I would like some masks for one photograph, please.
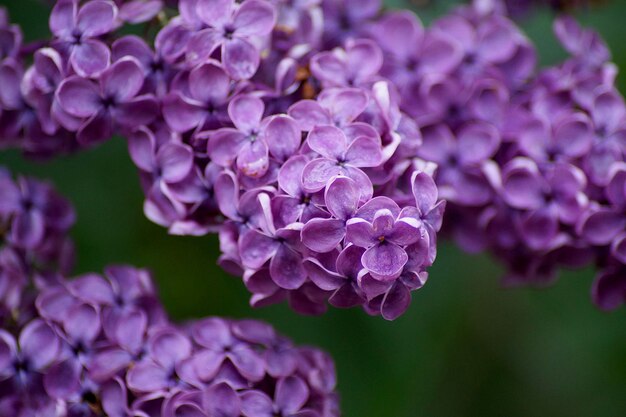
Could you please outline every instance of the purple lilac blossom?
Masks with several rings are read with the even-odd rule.
[[[22,415],[55,415],[60,410],[70,416],[108,416],[153,415],[158,409],[163,417],[177,417],[185,415],[218,416],[259,416],[269,412],[287,416],[334,417],[339,415],[334,364],[327,354],[316,349],[296,347],[266,323],[252,320],[230,320],[215,317],[178,325],[168,319],[159,303],[150,274],[146,271],[126,266],[110,266],[103,275],[87,274],[70,280],[60,277],[37,290],[35,316],[15,327],[0,329],[0,411],[18,412]]]
[[[609,51],[597,34],[564,17],[555,20],[555,31],[571,59],[537,72],[534,46],[494,0],[477,1],[446,14],[427,28],[409,11],[383,11],[378,0],[354,3],[347,0],[180,0],[177,5],[180,15],[167,19],[154,1],[60,0],[50,18],[56,40],[34,52],[34,65],[26,66],[17,30],[6,23],[0,75],[10,87],[1,96],[0,130],[7,146],[19,146],[31,155],[43,156],[87,146],[118,133],[127,137],[131,157],[139,169],[147,217],[175,234],[220,234],[220,264],[231,273],[242,276],[256,307],[285,300],[303,313],[323,313],[326,303],[337,306],[363,306],[370,313],[393,319],[408,306],[409,291],[421,287],[436,253],[436,237],[444,207],[439,198],[449,201],[444,231],[469,252],[488,250],[508,265],[507,284],[551,282],[561,267],[580,267],[594,262],[609,283],[593,293],[606,295],[621,272],[622,233],[621,205],[612,190],[621,179],[618,166],[624,159],[624,102],[614,86],[616,73]],[[152,20],[161,26],[152,44],[134,36],[116,36],[121,25]],[[98,51],[97,68],[80,68],[85,45]],[[116,96],[120,77],[132,81]],[[87,30],[84,24],[96,15],[99,24]],[[348,224],[362,229],[348,234]]]
[[[67,234],[76,219],[72,206],[48,184],[32,178],[19,177],[14,181],[6,170],[0,168],[0,322],[3,328],[13,321],[22,322],[28,315],[23,303],[28,303],[32,295],[30,289],[34,281],[57,271],[69,272],[73,262],[73,245]],[[22,318],[21,313],[27,315]]]

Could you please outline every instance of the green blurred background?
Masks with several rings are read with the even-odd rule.
[[[428,285],[413,296],[413,303],[408,313],[393,323],[368,316],[358,310],[333,310],[322,317],[301,317],[282,305],[255,311],[248,306],[248,294],[240,280],[226,275],[215,264],[218,253],[217,237],[173,237],[143,217],[142,206],[143,197],[123,140],[116,139],[94,150],[40,164],[26,162],[15,152],[0,153],[0,163],[14,171],[53,180],[60,191],[75,203],[79,221],[73,232],[79,253],[77,272],[100,271],[109,263],[128,263],[154,270],[163,300],[171,315],[180,320],[211,315],[264,318],[300,344],[316,345],[330,351],[336,362],[344,417],[535,416],[626,416],[626,311],[609,314],[598,312],[590,303],[589,292],[593,270],[564,274],[554,287],[544,290],[519,289],[503,290],[499,285],[500,270],[489,258],[467,256],[450,244],[442,244]],[[615,61],[626,69],[625,35],[626,1],[616,0],[579,16],[581,20],[599,30],[613,50]],[[23,25],[27,40],[48,35],[46,8],[38,0],[0,0],[0,5],[7,6],[14,21]],[[565,55],[552,36],[550,13],[538,13],[524,23],[524,28],[537,45],[543,65],[556,62]],[[417,10],[425,22],[444,12],[450,3],[440,3]],[[398,0],[386,2],[390,7],[407,7],[411,3]],[[620,89],[626,92],[626,77],[619,76]]]

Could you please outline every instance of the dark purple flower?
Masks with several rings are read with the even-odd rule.
[[[92,144],[110,138],[118,127],[123,128],[133,128],[149,124],[156,117],[158,110],[158,104],[152,95],[138,96],[144,81],[144,75],[140,65],[135,58],[128,57],[118,61],[102,72],[98,84],[84,78],[73,76],[62,82],[57,91],[56,97],[61,107],[69,114],[83,121],[77,132],[78,141],[84,144]]]
[[[311,71],[314,76],[321,81],[325,88],[334,87],[345,87],[364,86],[377,80],[378,73],[383,64],[383,57],[382,52],[374,41],[364,40],[348,41],[346,44],[345,50],[338,48],[326,52],[322,52],[314,56],[311,60]]]
[[[222,121],[227,119],[227,110],[231,88],[231,80],[221,66],[214,62],[208,62],[192,69],[188,74],[185,89],[181,91],[174,90],[163,98],[163,117],[173,131],[182,133],[192,129],[215,128],[216,123],[219,127]]]

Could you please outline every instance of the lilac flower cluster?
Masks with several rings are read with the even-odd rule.
[[[7,45],[0,74],[12,86],[0,95],[3,112],[0,127],[27,152],[42,155],[93,145],[120,133],[128,139],[129,153],[140,172],[147,217],[176,234],[219,234],[222,254],[219,261],[227,271],[243,277],[255,307],[287,300],[297,312],[322,313],[328,303],[337,307],[363,306],[367,312],[393,320],[407,309],[411,291],[423,286],[436,254],[436,236],[447,199],[446,231],[467,251],[489,250],[508,265],[508,283],[546,283],[562,268],[594,264],[602,271],[593,291],[600,306],[614,305],[624,298],[623,238],[625,223],[620,189],[623,179],[623,100],[614,87],[615,70],[601,38],[568,19],[556,20],[557,35],[573,58],[537,73],[534,47],[496,0],[478,0],[450,12],[425,29],[416,16],[406,11],[382,12],[380,0],[180,0],[176,17],[160,1],[58,0],[49,21],[55,39],[35,51],[32,67],[25,69],[19,31],[5,22]],[[117,33],[124,23],[148,22],[159,27],[153,42]]]
[[[73,245],[68,236],[68,232],[75,219],[74,211],[67,201],[58,195],[50,185],[31,178],[21,177],[14,181],[6,170],[0,169],[0,328],[15,322],[19,323],[28,317],[28,309],[22,308],[33,297],[28,288],[33,280],[40,279],[56,271],[67,272],[73,263]]]
[[[374,24],[371,35],[383,48],[385,65],[381,74],[393,81],[401,95],[401,108],[411,115],[421,128],[423,143],[414,156],[437,165],[435,177],[441,196],[449,201],[445,229],[466,251],[475,252],[487,249],[507,264],[507,284],[545,284],[552,281],[561,267],[579,268],[593,263],[600,271],[593,290],[594,301],[602,308],[614,308],[623,302],[625,297],[624,240],[626,221],[623,216],[625,128],[626,107],[614,84],[616,69],[611,63],[609,50],[596,33],[583,29],[570,17],[555,20],[556,35],[572,57],[561,64],[536,73],[533,47],[513,24],[485,2],[476,2],[436,21],[426,32],[412,14],[397,12],[387,14]],[[440,54],[422,52],[433,45]],[[415,39],[408,44],[400,39]]]
[[[34,52],[34,64],[23,72],[19,58],[11,62],[14,91],[6,92],[30,117],[13,135],[24,149],[41,154],[59,151],[55,143],[32,133],[40,131],[59,139],[70,148],[91,146],[119,133],[128,138],[130,156],[139,169],[146,196],[145,213],[151,220],[169,228],[170,233],[200,235],[218,231],[222,248],[221,265],[242,277],[253,295],[251,302],[255,307],[288,299],[293,308],[304,313],[322,313],[329,303],[341,307],[363,306],[369,312],[393,320],[408,308],[411,291],[421,287],[435,258],[436,235],[444,208],[430,175],[418,167],[406,167],[406,186],[391,198],[378,191],[392,185],[385,166],[412,154],[422,143],[417,124],[400,111],[394,87],[380,75],[383,54],[379,47],[369,39],[344,40],[344,26],[334,21],[356,11],[348,2],[326,12],[318,1],[287,2],[260,0],[183,0],[178,3],[180,15],[171,18],[156,34],[153,47],[137,36],[114,36],[122,21],[132,22],[143,19],[119,18],[123,7],[137,2],[117,4],[107,0],[58,0],[50,15],[50,27],[55,39]],[[380,5],[370,1],[364,14],[348,18],[355,25],[376,15]],[[30,137],[39,148],[31,149],[23,138]],[[334,42],[335,49],[322,50]]]
[[[5,415],[36,416],[43,415],[124,417],[129,416],[173,417],[188,416],[258,417],[273,416],[331,417],[339,415],[334,366],[329,356],[317,349],[294,347],[290,341],[277,334],[269,324],[251,320],[232,321],[220,318],[208,318],[178,326],[168,320],[158,301],[150,275],[147,271],[124,266],[107,267],[104,275],[88,274],[69,281],[59,277],[40,286],[35,302],[35,315],[11,332],[4,327],[0,332],[0,414]]]

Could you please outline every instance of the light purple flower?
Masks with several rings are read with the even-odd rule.
[[[370,222],[358,216],[347,221],[347,240],[355,245],[366,249],[362,257],[363,265],[373,277],[382,281],[388,281],[395,280],[401,273],[404,266],[408,261],[408,256],[403,247],[410,245],[421,238],[420,230],[421,225],[419,221],[411,217],[400,217],[400,208],[390,200],[384,200],[382,196],[376,203],[377,207]],[[370,210],[367,204],[361,210]]]
[[[254,43],[261,37],[270,33],[274,26],[276,19],[276,13],[274,7],[268,2],[257,0],[249,0],[238,5],[232,0],[198,0],[196,7],[197,15],[208,28],[200,31],[193,35],[187,47],[187,57],[192,62],[202,62],[211,55],[216,48],[221,48],[221,58],[225,69],[230,76],[235,79],[250,79],[256,72],[260,62],[260,55],[258,47]]]
[[[78,1],[74,0],[59,0],[52,11],[50,18],[50,29],[57,39],[53,44],[64,53],[68,53],[70,62],[73,68],[79,76],[86,77],[97,75],[106,69],[110,62],[110,52],[108,46],[97,38],[114,30],[118,10],[113,2],[106,0],[100,0],[92,1],[79,8]]]

